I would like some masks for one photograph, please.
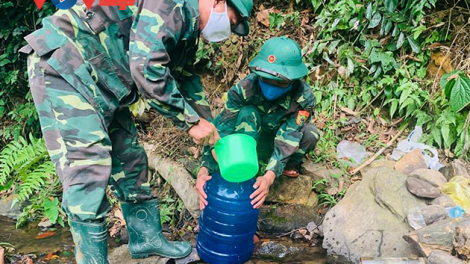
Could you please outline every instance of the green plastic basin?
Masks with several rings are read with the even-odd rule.
[[[232,134],[220,139],[215,146],[215,152],[217,156],[221,175],[226,180],[230,182],[242,182],[253,178],[257,173],[259,169],[256,147],[256,140],[250,136],[243,134]]]

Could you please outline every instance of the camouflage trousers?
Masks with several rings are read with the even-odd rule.
[[[237,118],[235,133],[241,133],[249,135],[256,139],[257,143],[257,150],[260,161],[267,162],[272,155],[274,148],[274,139],[276,135],[276,131],[273,131],[263,126],[262,118],[258,109],[254,106],[245,106],[240,111]],[[314,149],[319,139],[319,133],[315,126],[309,123],[304,125],[301,131],[303,136],[299,144],[299,148],[289,159],[286,165],[286,169],[292,169],[300,165],[304,156]]]
[[[91,221],[105,218],[110,206],[106,194],[108,185],[120,201],[135,203],[144,201],[152,198],[148,176],[148,166],[146,153],[137,141],[137,131],[128,108],[119,108],[119,102],[108,107],[114,110],[103,109],[95,102],[90,101],[81,90],[87,88],[82,84],[78,83],[71,85],[47,63],[47,55],[40,57],[35,53],[28,56],[28,68],[29,80],[34,101],[39,117],[44,138],[51,158],[63,185],[63,194],[62,207],[71,219],[79,221]]]

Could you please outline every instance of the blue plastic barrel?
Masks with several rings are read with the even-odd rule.
[[[203,211],[199,220],[199,231],[196,248],[201,259],[210,264],[235,264],[244,263],[249,260],[252,255],[254,248],[254,244],[253,237],[256,231],[259,210],[253,208],[249,197],[254,191],[253,184],[256,182],[254,178],[247,181],[236,183],[229,182],[223,179],[219,173],[215,173],[210,181],[206,183],[205,191],[208,197],[208,204]]]

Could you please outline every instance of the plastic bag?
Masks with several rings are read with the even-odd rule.
[[[364,161],[367,156],[366,148],[360,144],[359,143],[345,140],[342,140],[337,146],[337,150],[338,158],[340,161],[345,163],[352,167],[355,167],[359,165]],[[343,159],[346,158],[347,160]]]
[[[448,183],[444,184],[441,188],[441,192],[445,194],[449,195],[449,197],[453,199],[456,204],[460,206],[466,211],[468,211],[470,207],[470,192],[469,179],[462,176],[456,176],[451,179]]]
[[[416,126],[414,130],[409,134],[408,138],[399,142],[396,149],[395,149],[390,157],[395,160],[398,161],[403,155],[412,151],[415,149],[420,149],[423,155],[428,168],[435,170],[439,170],[443,165],[439,162],[437,150],[423,143],[417,143],[421,138],[423,134],[421,126]],[[428,153],[424,150],[428,150],[433,156],[428,155]]]
[[[456,207],[446,208],[445,208],[449,217],[453,219],[456,218],[464,217],[465,215],[465,210],[460,206],[454,206]]]

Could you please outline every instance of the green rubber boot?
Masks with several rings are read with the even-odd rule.
[[[158,205],[158,201],[156,199],[136,204],[122,202],[122,207],[123,215],[125,219],[129,235],[129,245],[128,245],[132,258],[137,259],[155,255],[171,258],[183,258],[190,254],[192,250],[190,243],[186,242],[170,242],[166,240],[162,233],[162,230]]]
[[[106,224],[104,221],[101,223],[91,223],[75,221],[69,220],[70,229],[72,234],[75,245],[75,256],[77,264],[108,264],[107,253],[107,233]]]

